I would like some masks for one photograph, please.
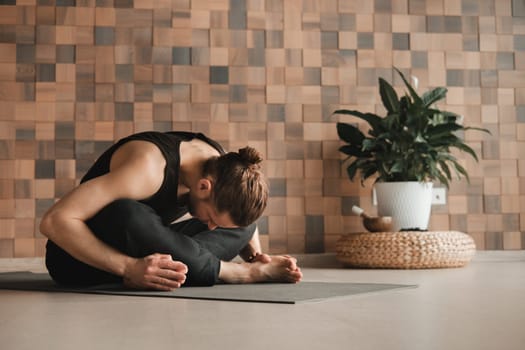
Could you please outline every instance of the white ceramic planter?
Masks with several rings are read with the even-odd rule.
[[[376,194],[378,206],[378,216],[391,216],[392,218],[394,231],[415,229],[413,230],[427,230],[431,211],[432,197],[432,188],[433,184],[430,182],[386,182],[375,184]]]

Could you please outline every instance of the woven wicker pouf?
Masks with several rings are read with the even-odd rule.
[[[345,234],[336,242],[336,258],[346,266],[371,268],[414,269],[460,267],[469,262],[475,253],[475,244],[472,238],[464,233],[456,231],[404,231],[400,232],[384,232]]]

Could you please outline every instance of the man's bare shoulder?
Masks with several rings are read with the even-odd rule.
[[[161,151],[154,143],[140,140],[133,140],[127,142],[118,148],[112,156],[110,164],[110,170],[112,171],[125,165],[129,165],[133,164],[136,165],[147,166],[150,170],[157,169],[163,172],[163,170],[166,164],[166,161]]]
[[[218,150],[208,143],[202,140],[196,138],[189,141],[181,142],[180,149],[180,155],[182,164],[186,159],[199,160],[206,159],[211,157],[220,156]]]

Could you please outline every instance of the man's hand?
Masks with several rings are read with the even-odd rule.
[[[181,262],[173,261],[171,255],[165,254],[153,254],[142,258],[134,259],[127,267],[123,276],[124,284],[129,287],[136,289],[152,289],[165,291],[169,291],[180,287],[185,282],[188,269],[186,265]]]

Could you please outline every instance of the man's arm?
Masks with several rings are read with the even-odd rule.
[[[262,252],[258,228],[256,228],[254,233],[251,239],[245,247],[239,252],[239,256],[246,262],[255,262],[257,261],[265,263],[270,262],[271,259],[269,255]]]
[[[87,264],[116,275],[123,276],[128,285],[138,288],[170,289],[179,287],[185,281],[186,266],[179,262],[172,261],[170,256],[158,254],[141,259],[132,258],[120,252],[99,240],[87,226],[85,222],[108,204],[119,198],[126,198],[140,200],[153,195],[160,187],[163,181],[165,161],[160,152],[153,144],[141,141],[130,141],[115,152],[111,164],[111,170],[108,174],[95,178],[80,185],[65,196],[49,209],[42,219],[40,229],[42,233],[75,258]]]

